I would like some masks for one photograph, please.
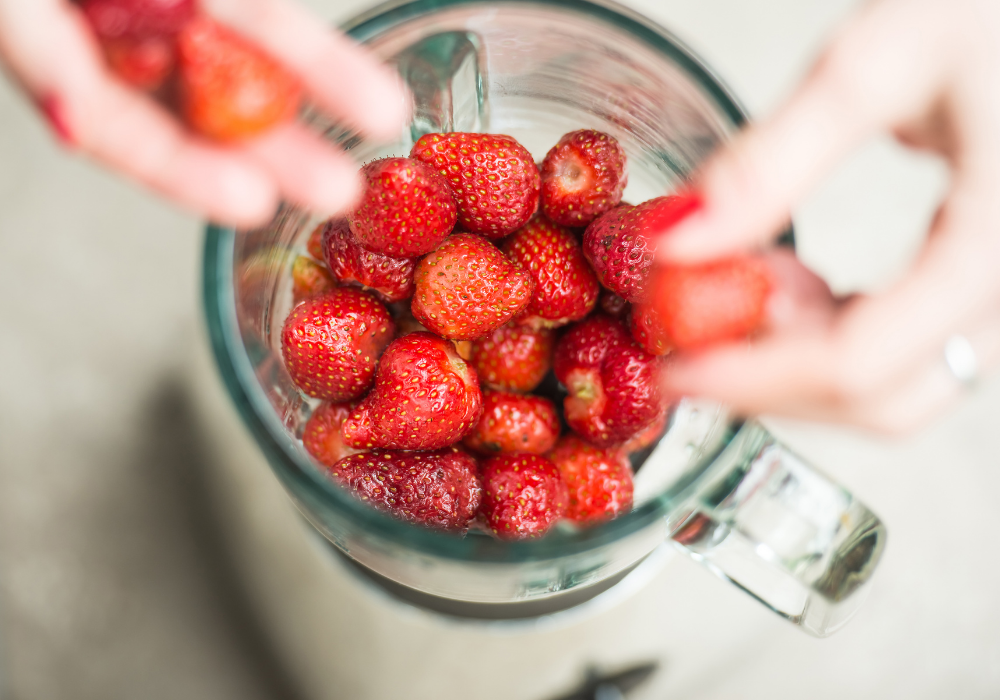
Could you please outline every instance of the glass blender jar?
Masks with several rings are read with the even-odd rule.
[[[228,390],[254,438],[300,512],[326,540],[370,578],[425,608],[479,619],[519,619],[571,608],[614,586],[667,540],[816,637],[831,634],[859,608],[885,544],[885,527],[869,509],[779,443],[758,422],[738,419],[721,406],[686,399],[673,409],[667,432],[653,448],[635,459],[635,506],[631,513],[585,531],[561,525],[538,541],[502,542],[474,532],[464,537],[411,526],[371,509],[337,486],[307,454],[297,437],[313,405],[294,387],[281,362],[279,329],[291,306],[290,266],[315,223],[308,212],[286,205],[269,226],[238,232],[210,225],[205,242],[204,300],[214,354]],[[345,30],[398,69],[414,95],[415,107],[409,128],[393,144],[370,144],[311,114],[308,119],[361,160],[406,153],[421,134],[439,131],[479,131],[513,135],[539,160],[564,132],[590,127],[612,134],[624,146],[629,164],[628,201],[639,202],[672,190],[745,120],[742,110],[716,78],[667,31],[614,3],[571,0],[485,2],[474,0],[419,0],[387,3],[349,22]]]

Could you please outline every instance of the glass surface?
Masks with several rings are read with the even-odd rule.
[[[817,635],[830,631],[853,611],[884,544],[884,527],[837,485],[818,475],[777,444],[756,423],[736,424],[720,406],[684,400],[674,411],[668,432],[637,467],[634,511],[604,525],[583,531],[562,523],[541,540],[509,543],[474,532],[465,537],[409,526],[364,506],[331,482],[306,454],[296,436],[315,402],[299,394],[281,361],[279,330],[291,304],[290,265],[317,221],[304,211],[286,206],[267,228],[243,232],[209,227],[206,243],[205,304],[214,347],[226,383],[247,424],[303,515],[343,553],[381,576],[430,595],[491,605],[554,598],[623,573],[672,535],[716,572],[736,580],[771,608]],[[348,31],[398,68],[416,99],[413,121],[394,144],[371,145],[310,114],[308,119],[362,161],[385,155],[405,155],[423,132],[455,130],[506,133],[518,138],[539,161],[564,132],[591,127],[615,135],[629,156],[628,201],[638,202],[670,191],[744,121],[741,110],[715,78],[665,31],[611,3],[551,2],[418,2],[385,4],[350,23]]]

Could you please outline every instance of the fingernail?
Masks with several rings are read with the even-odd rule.
[[[74,148],[77,144],[72,131],[69,126],[63,101],[55,95],[48,95],[37,100],[37,105],[48,123],[52,131],[62,145],[68,148]]]

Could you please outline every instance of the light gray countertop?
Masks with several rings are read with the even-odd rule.
[[[202,455],[184,387],[192,345],[202,343],[199,308],[201,223],[55,145],[30,107],[6,79],[0,83],[0,390],[0,674],[7,698],[290,698],[293,685],[273,657],[220,552],[201,487]],[[985,384],[959,408],[916,436],[890,442],[847,430],[782,422],[773,425],[795,447],[873,506],[889,525],[889,546],[869,601],[856,620],[830,640],[814,640],[760,611],[761,640],[752,654],[689,698],[1000,697],[1000,446],[1000,382]],[[842,290],[887,283],[910,259],[945,181],[940,167],[879,140],[846,163],[797,214],[801,256]],[[795,83],[830,30],[856,4],[850,0],[635,0],[629,4],[674,30],[709,62],[755,114],[766,114]],[[325,14],[345,18],[365,5],[352,0]],[[725,634],[725,624],[705,609],[706,622]],[[709,573],[687,573],[716,586]],[[740,595],[718,583],[720,597]]]

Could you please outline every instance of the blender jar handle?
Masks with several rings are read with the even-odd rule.
[[[814,469],[777,440],[758,422],[747,421],[694,485],[689,497],[667,519],[673,541],[683,550],[721,577],[730,581],[803,630],[819,638],[831,634],[848,621],[866,597],[870,580],[885,546],[886,528],[876,515],[842,487]]]

